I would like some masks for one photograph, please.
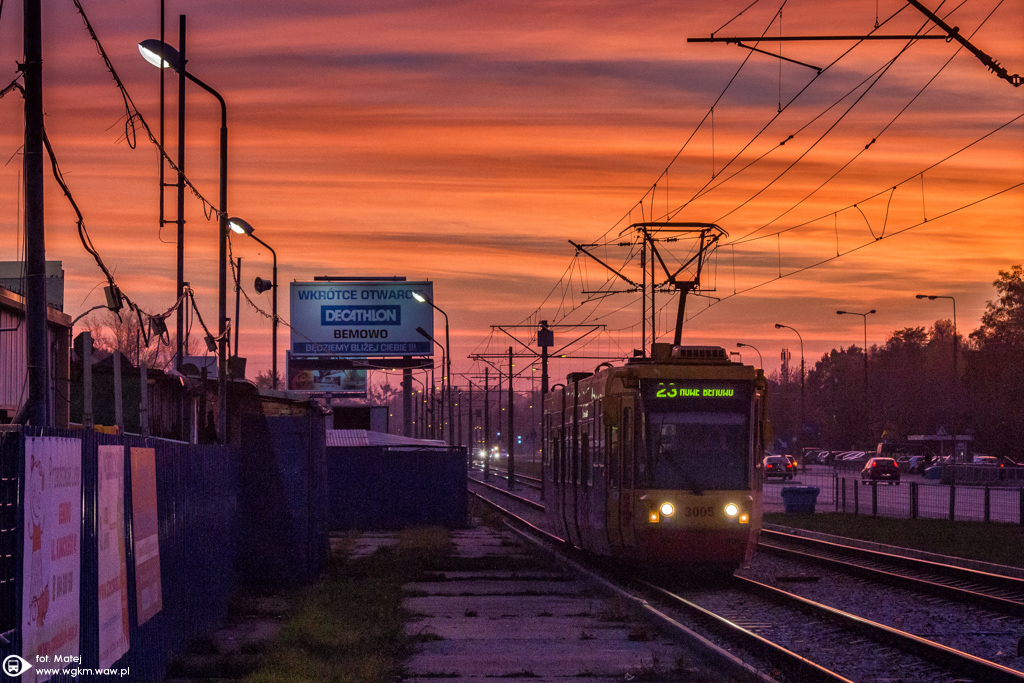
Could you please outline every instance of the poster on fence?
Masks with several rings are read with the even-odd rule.
[[[81,495],[81,440],[51,437],[27,437],[25,444],[25,467],[22,619],[22,655],[33,667],[21,675],[24,683],[40,683],[50,679],[52,671],[67,667],[77,668],[81,663],[79,629],[80,539],[82,518]]]
[[[124,495],[124,447],[120,445],[99,445],[98,450],[98,604],[99,669],[108,669],[129,650],[129,628],[125,536]]]
[[[162,609],[162,596],[158,532],[159,528],[155,465],[155,448],[131,447],[131,474],[132,510],[136,580],[136,593],[138,620],[140,627]]]

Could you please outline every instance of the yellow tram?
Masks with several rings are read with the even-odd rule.
[[[698,571],[731,571],[751,558],[762,522],[762,460],[766,434],[766,382],[762,370],[731,361],[724,348],[654,344],[650,357],[631,359],[619,368],[605,363],[593,373],[574,373],[547,395],[544,408],[546,438],[543,477],[548,523],[555,533],[581,549],[634,564],[671,565]]]

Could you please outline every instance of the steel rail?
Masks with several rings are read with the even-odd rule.
[[[788,556],[800,561],[836,568],[894,585],[911,587],[935,596],[984,606],[1012,616],[1024,617],[1024,580],[969,568],[860,548],[763,529],[762,535],[810,547],[808,551],[784,547],[762,539],[758,547],[774,554]],[[986,590],[1012,591],[1016,597],[995,594]],[[907,573],[903,571],[938,575],[942,580]],[[853,556],[844,559],[827,553]],[[949,581],[961,582],[971,585],[953,585]],[[867,563],[876,563],[884,566],[873,566]]]
[[[530,499],[518,495],[514,493],[496,486],[492,484],[468,477],[468,482],[474,484],[481,486],[499,493],[533,509],[542,511],[545,510],[545,506]]]
[[[684,646],[694,649],[711,665],[716,667],[720,672],[742,680],[760,683],[778,683],[775,679],[760,671],[755,667],[664,613],[645,600],[622,587],[583,564],[569,557],[564,550],[572,547],[566,541],[538,527],[507,509],[479,494],[471,492],[475,497],[507,518],[506,525],[512,531],[544,552],[551,554],[559,563],[599,585],[607,591],[631,603],[654,620],[655,625],[667,635],[681,640]],[[845,678],[834,677],[826,679],[804,679],[809,682],[826,681],[830,683],[854,683]]]
[[[735,577],[737,582],[747,590],[777,602],[785,601],[805,611],[813,613],[822,619],[840,623],[843,627],[857,631],[872,639],[910,653],[922,659],[989,683],[1019,683],[1024,681],[1024,673],[921,637],[813,601],[751,579]]]

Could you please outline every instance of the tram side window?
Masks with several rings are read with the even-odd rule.
[[[619,434],[620,430],[616,427],[609,426],[606,438],[606,469],[610,488],[617,488],[619,479],[618,470],[620,460],[619,453],[619,444],[620,446]]]
[[[583,470],[581,478],[581,482],[585,481],[588,485],[592,485],[593,481],[593,465],[591,457],[589,433],[585,429],[581,438],[581,458]]]
[[[631,408],[625,408],[623,412],[622,447],[622,475],[621,479],[623,488],[628,489],[633,489],[633,442],[634,436],[633,421],[633,417]]]

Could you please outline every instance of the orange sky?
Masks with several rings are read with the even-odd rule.
[[[868,320],[868,342],[881,344],[890,330],[950,317],[949,301],[917,301],[914,293],[955,295],[960,331],[975,329],[999,269],[1024,261],[1024,191],[1017,189],[963,210],[965,205],[1024,181],[1024,122],[1016,122],[964,153],[947,156],[1024,112],[1024,90],[1000,80],[968,53],[945,41],[879,42],[860,44],[815,80],[781,115],[777,110],[813,79],[815,72],[728,44],[686,44],[686,37],[709,36],[751,3],[747,0],[718,2],[513,1],[497,3],[421,1],[321,2],[167,2],[168,43],[177,44],[177,15],[188,15],[190,70],[226,97],[230,128],[229,214],[245,217],[278,252],[281,283],[324,275],[399,275],[434,281],[435,301],[450,314],[456,372],[480,369],[465,358],[471,353],[501,353],[510,341],[490,334],[490,326],[540,320],[608,325],[582,352],[589,356],[625,354],[640,344],[638,295],[619,295],[568,312],[608,278],[597,262],[574,261],[570,240],[593,244],[642,219],[638,203],[693,134],[653,196],[654,219],[716,222],[730,234],[704,277],[722,302],[692,297],[684,337],[686,343],[758,346],[769,369],[776,368],[782,345],[800,354],[795,335],[772,324],[788,324],[802,333],[808,364],[834,346],[863,343],[861,318],[835,315],[835,309],[879,311]],[[151,312],[164,311],[173,301],[175,266],[173,227],[158,228],[157,155],[140,130],[135,150],[124,141],[124,106],[72,3],[47,3],[44,18],[44,97],[48,133],[94,242],[122,288]],[[136,42],[159,34],[157,1],[83,4],[135,104],[155,129],[158,120],[157,71],[138,56]],[[65,310],[74,316],[101,302],[103,277],[76,239],[73,212],[47,175],[47,257],[65,262]],[[1013,73],[1024,73],[1024,1],[966,0],[947,19]],[[790,0],[781,14],[783,35],[866,33],[905,5],[897,0],[819,2]],[[22,102],[14,93],[0,103],[0,186],[0,260],[19,260],[18,211]],[[217,110],[214,98],[189,85],[187,174],[208,199],[217,199]],[[186,278],[196,287],[204,318],[216,319],[216,236],[197,199],[187,200]],[[270,325],[243,302],[240,350],[253,376],[270,365]],[[9,3],[0,17],[0,78],[6,86],[22,57],[20,3]],[[779,35],[778,5],[761,0],[717,35]],[[270,254],[250,239],[235,238],[232,250],[243,259],[243,285],[266,311],[271,298],[251,292],[252,276],[270,277]],[[820,66],[832,64],[850,43],[784,43],[783,55]],[[879,32],[912,33],[926,24],[923,16],[908,6]],[[871,241],[923,221],[927,224],[802,273],[771,280]],[[676,212],[752,139],[749,149],[711,184],[722,185]],[[675,300],[659,294],[659,331],[674,324]],[[715,109],[714,129],[702,120],[746,57],[748,61]],[[871,90],[854,88],[907,48]],[[173,79],[169,79],[168,147],[175,150]],[[622,268],[626,249],[611,246],[599,253]],[[592,367],[597,359],[560,364],[552,374]],[[803,154],[800,162],[764,191],[770,180]],[[287,286],[281,286],[281,314],[288,320]],[[813,190],[862,151],[835,180]],[[289,334],[281,328],[281,368]],[[732,174],[765,153],[765,158],[733,178]],[[760,241],[741,239],[759,229]]]

